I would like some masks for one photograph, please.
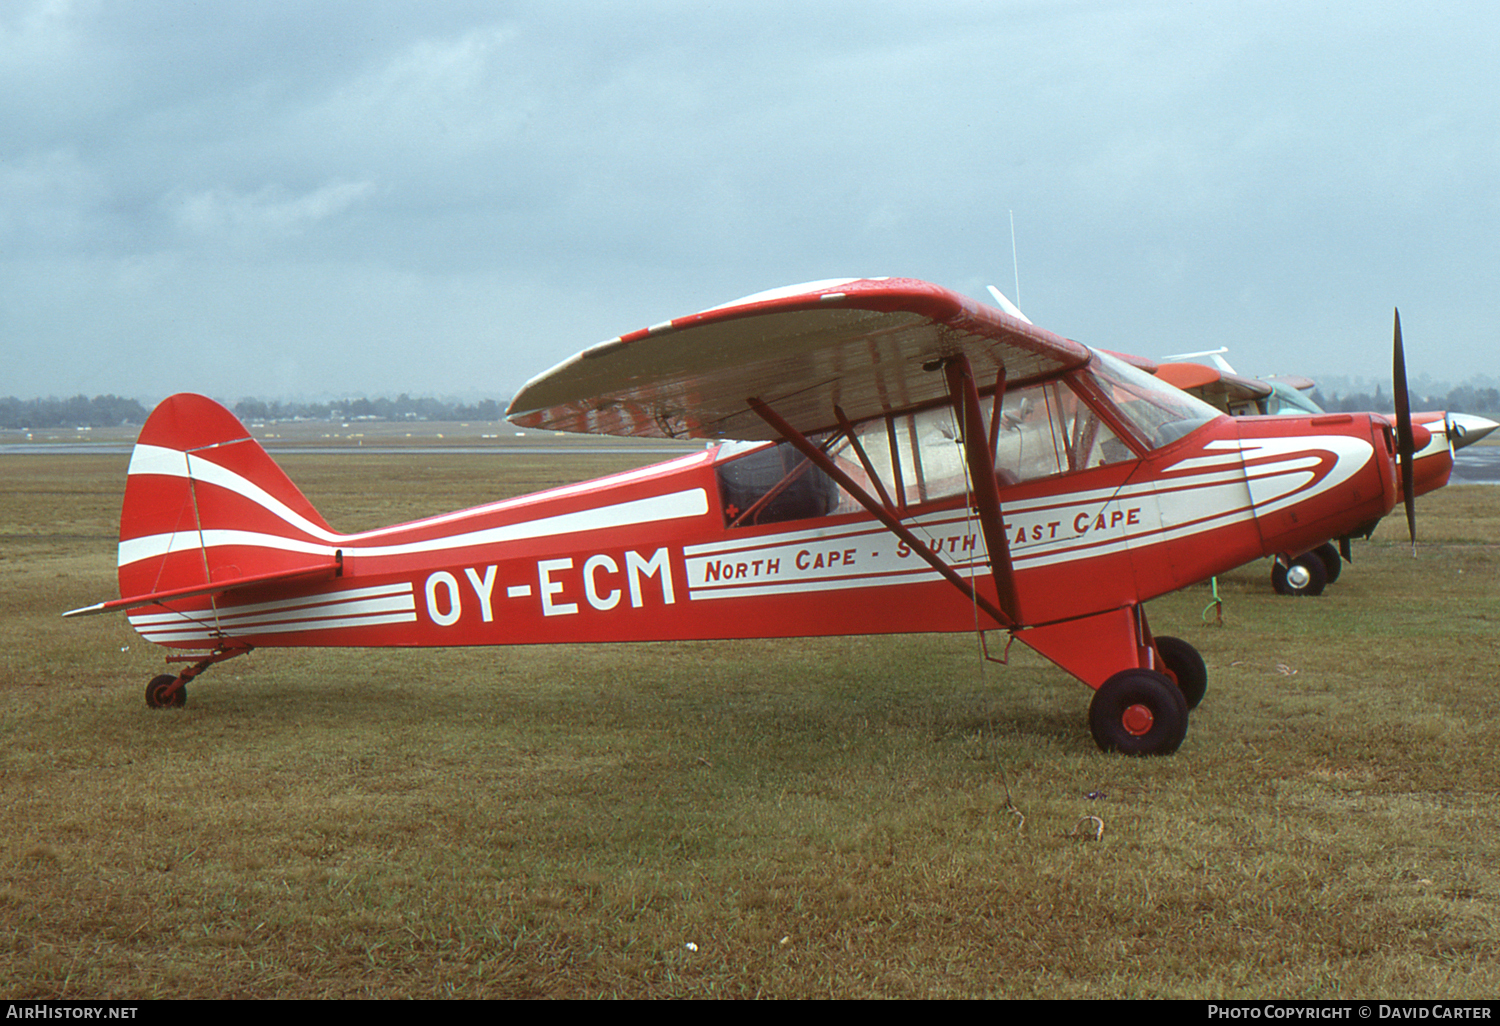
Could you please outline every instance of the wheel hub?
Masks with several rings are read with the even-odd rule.
[[[1286,576],[1287,584],[1295,589],[1299,590],[1307,588],[1311,581],[1311,575],[1307,568],[1299,564],[1294,564],[1288,568]]]
[[[1121,723],[1126,732],[1137,737],[1147,734],[1152,728],[1154,721],[1154,717],[1149,707],[1141,704],[1134,704],[1125,709],[1121,718]]]

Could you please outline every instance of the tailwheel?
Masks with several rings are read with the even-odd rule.
[[[164,674],[155,677],[148,683],[145,694],[146,704],[151,708],[176,708],[185,705],[187,695],[185,683],[173,689],[172,686],[178,679],[176,675]]]
[[[1190,643],[1174,637],[1157,636],[1154,640],[1158,655],[1165,666],[1176,679],[1177,686],[1183,693],[1188,711],[1197,708],[1206,693],[1207,679],[1207,669],[1201,655]]]
[[[1327,582],[1327,568],[1315,550],[1299,556],[1285,566],[1279,559],[1272,565],[1271,578],[1273,588],[1277,594],[1292,596],[1316,596],[1322,593]]]
[[[187,683],[215,664],[251,652],[252,646],[225,642],[210,652],[196,656],[179,657],[168,661],[193,661],[193,665],[188,667],[179,675],[164,674],[156,677],[146,686],[146,702],[149,708],[173,708],[185,705],[187,695],[186,688]]]
[[[1175,752],[1185,737],[1188,724],[1188,705],[1182,690],[1163,674],[1150,670],[1136,668],[1122,671],[1112,676],[1097,690],[1089,710],[1090,726],[1097,744],[1104,751],[1116,751],[1129,755],[1166,755]]]

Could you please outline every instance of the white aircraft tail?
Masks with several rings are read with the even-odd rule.
[[[1196,361],[1202,358],[1207,357],[1216,369],[1224,373],[1233,374],[1237,373],[1221,355],[1228,352],[1227,347],[1221,347],[1215,350],[1180,354],[1163,357],[1163,361],[1173,362],[1178,361]]]

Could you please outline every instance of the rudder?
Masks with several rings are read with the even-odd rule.
[[[121,597],[144,596],[324,566],[336,556],[338,536],[235,416],[221,405],[203,396],[186,393],[171,396],[157,406],[142,429],[132,453],[121,516],[118,570]]]

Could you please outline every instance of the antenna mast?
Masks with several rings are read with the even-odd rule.
[[[1012,243],[1013,257],[1013,266],[1015,286],[1015,302],[1018,309],[1021,305],[1021,300],[1019,284],[1019,273],[1013,210],[1009,210],[1010,226]]]

